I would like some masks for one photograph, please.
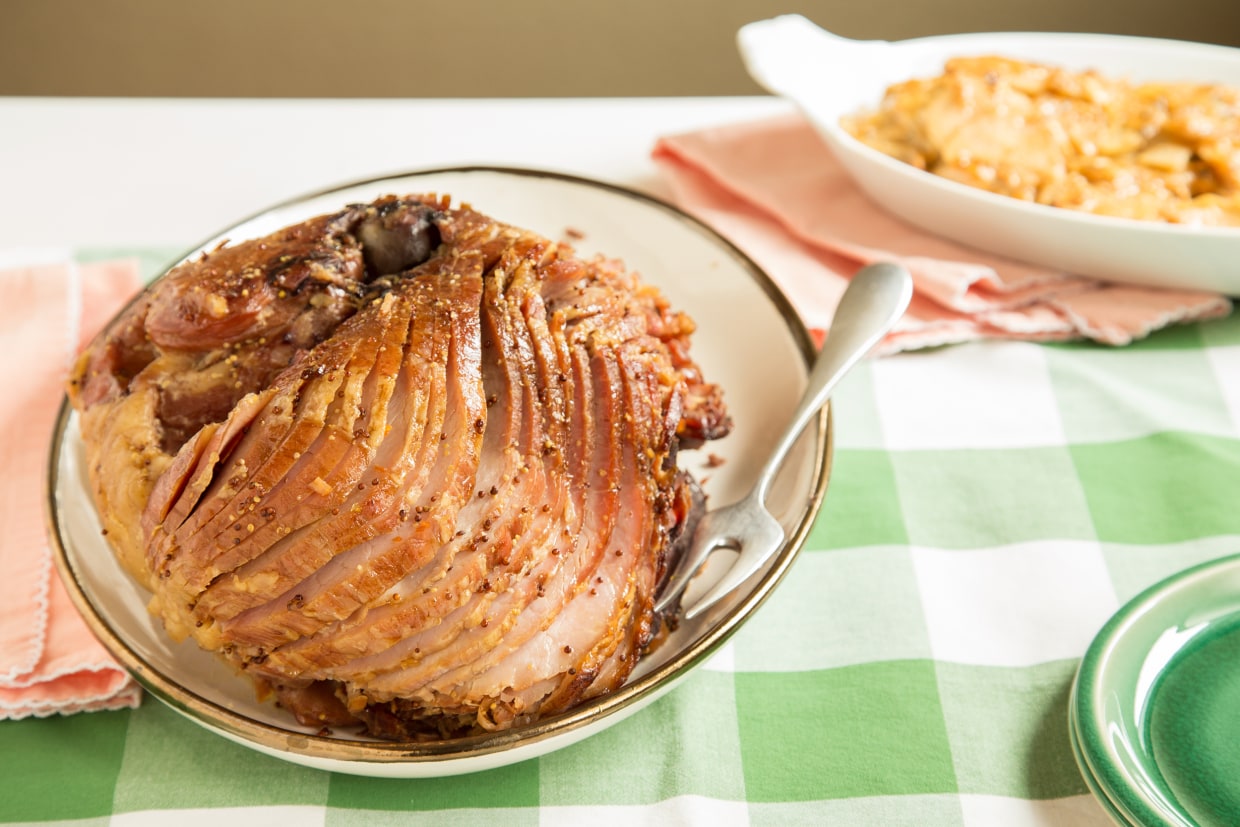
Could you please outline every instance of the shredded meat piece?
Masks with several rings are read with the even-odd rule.
[[[616,261],[579,259],[570,248],[435,197],[388,197],[205,254],[176,268],[135,301],[81,356],[71,381],[70,398],[80,413],[96,503],[120,560],[153,592],[151,606],[174,638],[190,637],[249,675],[306,726],[356,724],[381,737],[419,740],[503,729],[559,712],[621,685],[666,620],[653,614],[654,596],[703,502],[695,482],[675,465],[676,450],[726,435],[731,425],[718,387],[706,381],[688,353],[693,322]]]
[[[1240,226],[1240,89],[1204,83],[1133,83],[1091,71],[1075,72],[1056,67],[995,56],[957,58],[947,62],[944,73],[933,78],[911,80],[890,86],[877,110],[845,116],[841,125],[859,140],[895,158],[938,175],[985,190],[1033,202],[1111,216],[1194,225]]]

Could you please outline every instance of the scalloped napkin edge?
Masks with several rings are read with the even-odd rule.
[[[848,278],[860,267],[875,260],[896,260],[910,268],[916,291],[908,312],[878,350],[891,352],[985,339],[1048,341],[1087,339],[1109,345],[1125,345],[1167,325],[1228,315],[1232,306],[1228,297],[1208,292],[1157,289],[1100,282],[990,255],[923,232],[887,214],[865,197],[804,117],[797,114],[721,126],[661,138],[651,152],[679,206],[720,232],[756,261],[787,294],[809,328],[820,336],[826,329]]]
[[[0,483],[0,521],[7,528],[0,552],[0,650],[0,720],[138,706],[139,688],[92,634],[73,605],[53,565],[44,517],[47,455],[69,365],[78,351],[143,284],[136,261],[83,264],[47,255],[36,257],[39,263],[0,270],[0,284],[7,299],[0,308],[0,342],[10,358],[0,361],[0,385],[9,390],[0,397],[0,466],[7,470]]]

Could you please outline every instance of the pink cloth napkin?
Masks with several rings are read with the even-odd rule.
[[[45,472],[54,419],[61,399],[68,366],[76,352],[139,287],[142,281],[134,262],[81,265],[66,263],[26,267],[0,272],[5,301],[0,307],[0,346],[7,357],[0,360],[0,454],[0,524],[6,528],[0,547],[0,706],[0,720],[137,706],[140,695],[138,687],[93,636],[71,602],[53,564],[44,519]]]
[[[1121,346],[1169,324],[1226,315],[1232,303],[1223,296],[1204,292],[1141,288],[1089,280],[991,255],[923,232],[884,212],[861,193],[805,118],[790,115],[662,138],[652,152],[681,206],[723,234],[761,265],[786,293],[811,330],[825,331],[848,278],[861,266],[875,260],[899,260],[914,277],[915,295],[908,313],[882,346],[887,352],[988,338],[1040,340],[1088,339]]]

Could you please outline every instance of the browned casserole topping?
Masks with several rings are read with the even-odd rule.
[[[1240,89],[1197,83],[1134,83],[1090,71],[1078,72],[996,56],[953,58],[939,77],[911,80],[889,87],[877,111],[852,114],[841,121],[845,129],[864,143],[913,166],[968,185],[1033,202],[1112,216],[1195,225],[1240,226]]]

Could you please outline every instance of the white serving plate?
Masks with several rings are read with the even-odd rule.
[[[89,493],[76,414],[64,404],[55,431],[49,466],[49,523],[57,564],[75,603],[104,645],[153,695],[194,722],[253,749],[303,765],[351,774],[407,778],[452,775],[499,767],[559,749],[617,723],[668,692],[738,629],[782,578],[803,543],[824,496],[831,460],[831,424],[826,413],[808,430],[790,456],[769,501],[790,538],[770,562],[734,594],[694,621],[685,622],[641,662],[625,687],[556,718],[493,735],[416,744],[380,742],[343,730],[325,736],[300,726],[284,710],[257,700],[250,682],[192,643],[173,644],[145,609],[148,595],[123,572],[103,537]],[[185,255],[186,259],[226,238],[240,240],[383,194],[442,193],[502,220],[560,239],[571,233],[578,251],[620,257],[698,321],[692,350],[707,376],[723,385],[736,426],[732,434],[708,448],[725,463],[707,468],[706,451],[681,452],[681,463],[701,480],[713,504],[726,504],[742,497],[774,444],[778,424],[789,420],[803,389],[814,347],[788,301],[756,265],[707,227],[673,207],[639,193],[595,181],[530,170],[465,168],[421,172],[352,184],[279,205],[224,230]]]
[[[1094,68],[1108,76],[1139,81],[1201,81],[1240,87],[1240,49],[1179,41],[1107,35],[1034,33],[983,33],[930,37],[897,42],[848,40],[828,32],[800,16],[782,16],[745,25],[737,34],[740,50],[751,76],[768,90],[796,102],[862,190],[887,211],[926,230],[979,249],[1082,276],[1148,286],[1199,289],[1240,295],[1240,228],[1196,227],[1101,216],[1026,202],[964,185],[907,165],[854,139],[838,124],[842,115],[877,107],[888,85],[915,77],[938,76],[948,57],[993,54],[1049,63],[1079,70]]]

